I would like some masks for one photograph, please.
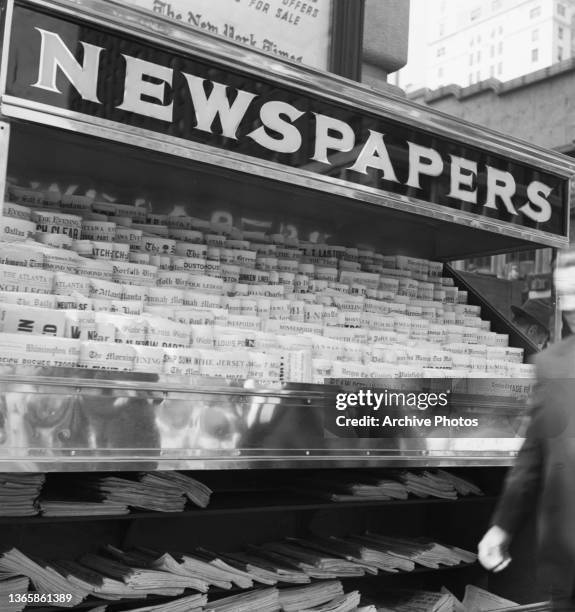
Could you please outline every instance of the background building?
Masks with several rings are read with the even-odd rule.
[[[575,157],[575,57],[505,82],[489,79],[464,87],[449,85],[434,90],[420,89],[408,95],[411,99],[462,119],[480,124],[490,129],[509,134],[537,145]],[[506,310],[505,304],[518,303],[518,291],[524,294],[527,289],[550,287],[550,277],[552,253],[548,248],[535,251],[526,251],[492,257],[479,258],[459,263],[458,268],[493,275],[511,281],[508,285],[501,283],[497,290],[504,296],[490,295],[492,301],[499,304],[502,311]],[[572,244],[575,239],[575,223],[572,191],[570,237]],[[496,285],[480,281],[484,292],[488,293]]]
[[[575,0],[456,0],[415,0],[412,4],[410,55],[408,66],[396,74],[395,83],[409,91],[422,87],[434,89],[448,84],[469,85],[491,78],[506,81],[573,57],[575,44]]]

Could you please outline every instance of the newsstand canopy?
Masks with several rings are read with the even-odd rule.
[[[371,208],[379,207],[378,225],[397,249],[397,236],[411,226],[410,239],[423,241],[433,235],[433,248],[415,250],[443,260],[541,246],[566,247],[569,233],[569,178],[575,170],[573,160],[447,116],[397,97],[384,95],[350,81],[312,69],[279,60],[144,11],[105,0],[36,0],[9,2],[2,59],[2,115],[25,120],[193,160],[221,170],[223,177],[229,169],[315,194],[337,213],[359,222],[372,225]]]

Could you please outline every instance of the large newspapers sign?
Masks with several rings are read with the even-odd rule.
[[[127,4],[134,5],[186,24],[280,57],[325,70],[329,68],[330,32],[332,0],[125,0]]]
[[[507,155],[467,143],[463,137],[456,140],[414,127],[408,120],[402,122],[298,90],[275,81],[174,50],[84,22],[35,11],[17,4],[13,15],[7,70],[6,94],[29,105],[42,104],[56,112],[75,113],[87,117],[153,133],[185,143],[196,143],[247,158],[262,160],[274,165],[295,168],[309,175],[330,176],[342,184],[418,204],[418,213],[427,216],[431,210],[462,213],[473,222],[497,223],[497,231],[520,228],[534,232],[544,245],[559,237],[563,241],[568,233],[568,178]]]

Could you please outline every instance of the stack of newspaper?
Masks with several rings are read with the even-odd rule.
[[[222,556],[212,552],[203,548],[196,548],[193,553],[196,560],[205,562],[217,569],[224,571],[229,577],[233,585],[239,588],[244,589],[252,588],[254,585],[254,580],[250,574],[240,569],[234,565],[223,560]]]
[[[292,566],[271,559],[267,556],[258,554],[254,550],[247,553],[243,552],[226,553],[225,555],[220,555],[222,559],[234,566],[248,573],[253,580],[262,584],[271,585],[279,583],[298,584],[306,584],[310,582],[310,577],[304,572]]]
[[[387,551],[391,554],[399,556],[425,567],[436,569],[442,566],[454,566],[463,563],[474,563],[477,558],[476,554],[453,546],[444,545],[426,538],[402,538],[386,536],[372,533],[368,533],[364,536],[355,537],[353,540],[374,548]]]
[[[206,485],[184,474],[176,472],[152,472],[144,474],[141,478],[141,483],[158,487],[158,489],[179,490],[190,501],[195,505],[203,508],[207,507],[210,501],[212,490]]]
[[[406,499],[408,495],[407,489],[401,482],[387,478],[369,478],[363,475],[358,475],[347,480],[339,479],[330,479],[323,477],[310,477],[299,479],[293,488],[300,490],[307,494],[337,502],[355,501],[363,499],[387,501],[394,499]]]
[[[139,599],[145,595],[126,584],[121,580],[112,578],[79,563],[72,561],[60,561],[53,563],[54,568],[72,584],[89,591],[95,596],[101,599],[110,600]]]
[[[387,478],[374,478],[372,479],[367,479],[362,483],[358,483],[350,485],[350,491],[354,496],[365,497],[370,497],[380,495],[384,495],[392,499],[407,499],[408,495],[407,489],[401,482]]]
[[[29,580],[27,577],[15,575],[11,573],[0,572],[0,612],[19,612],[25,608],[26,603],[19,600],[19,596],[24,595],[28,592]]]
[[[433,471],[428,470],[420,472],[402,472],[398,476],[409,492],[419,497],[435,497],[447,499],[455,499],[460,496],[472,495],[483,495],[481,489],[471,482],[444,470],[437,470]]]
[[[137,548],[125,553],[109,546],[107,550],[115,557],[127,563],[163,572],[182,577],[189,581],[190,587],[201,592],[207,592],[211,585],[228,591],[234,584],[241,588],[247,588],[252,586],[253,582],[249,576],[239,572],[233,567],[228,568],[221,564],[215,563],[204,555],[188,553],[163,553],[144,548]]]
[[[207,596],[198,594],[175,599],[165,603],[136,608],[131,608],[129,612],[202,612],[204,608],[203,607],[207,602]]]
[[[0,474],[0,516],[32,516],[38,513],[36,502],[45,479],[45,474]]]
[[[328,479],[324,477],[307,477],[298,480],[295,487],[315,496],[323,497],[335,502],[356,501],[360,499],[378,500],[407,499],[410,493],[419,497],[434,497],[448,499],[455,499],[459,496],[483,494],[480,488],[468,480],[444,470],[428,470],[424,471],[405,471],[395,472],[393,479],[388,476],[382,477],[359,474],[348,476],[348,480],[336,479]]]
[[[285,588],[279,591],[279,596],[281,607],[284,612],[299,612],[303,609],[310,609],[327,603],[345,594],[341,582],[337,581],[326,581],[306,586]]]
[[[86,478],[68,485],[66,490],[58,490],[58,487],[49,481],[39,502],[40,511],[47,516],[103,516],[120,515],[129,513],[129,507],[166,512],[181,512],[188,501],[197,506],[205,508],[209,503],[212,492],[210,488],[196,480],[178,472],[153,472],[123,478],[112,476]],[[0,513],[3,511],[0,481]],[[73,498],[69,491],[74,490]]]
[[[433,592],[421,590],[391,590],[380,596],[375,606],[377,612],[489,612],[517,607],[519,605],[511,601],[500,597],[473,585],[467,585],[463,601],[459,601],[449,590],[443,587],[440,592]]]
[[[325,604],[311,608],[305,607],[299,609],[299,612],[356,612],[361,598],[360,594],[357,590],[352,592],[339,596],[330,601]]]
[[[476,554],[453,546],[444,545],[424,538],[400,538],[369,533],[364,535],[349,536],[344,538],[333,537],[321,538],[317,537],[305,542],[305,546],[322,553],[331,555],[335,559],[342,559],[357,565],[364,572],[373,574],[382,571],[392,573],[413,571],[417,565],[432,568],[438,568],[442,566],[454,566],[463,563],[474,563],[476,559]],[[275,545],[275,550],[282,550]],[[331,567],[338,567],[335,563]]]
[[[86,554],[77,561],[60,561],[52,563],[53,568],[73,586],[102,599],[112,600],[135,599],[142,599],[150,595],[173,597],[182,595],[186,589],[207,591],[209,585],[191,573],[177,573],[163,567],[155,568],[145,563],[137,554],[131,555],[108,545],[103,554]]]
[[[458,494],[463,496],[472,495],[480,496],[484,494],[482,490],[475,484],[468,480],[441,469],[436,469],[434,475],[442,478],[450,482],[455,488]]]
[[[40,595],[48,595],[56,601],[56,597],[63,593],[71,595],[70,600],[61,602],[57,605],[70,608],[80,603],[92,591],[82,585],[71,582],[54,568],[40,561],[34,561],[16,549],[12,549],[0,555],[0,571],[28,577],[31,581]]]
[[[404,555],[399,555],[389,547],[379,545],[370,539],[359,536],[351,536],[344,539],[333,537],[327,538],[327,543],[336,551],[345,556],[350,560],[355,559],[359,560],[364,564],[376,569],[390,573],[407,572],[412,571],[415,567],[415,563]]]
[[[492,611],[515,607],[520,605],[514,602],[498,596],[488,591],[472,585],[467,585],[465,589],[464,598],[462,604],[462,610],[469,610],[475,612],[483,612]]]
[[[457,499],[458,496],[457,491],[452,483],[442,477],[438,477],[427,471],[419,473],[411,472],[400,473],[399,477],[410,493],[418,497],[434,497],[446,499]]]
[[[358,499],[381,501],[397,499],[407,499],[408,495],[408,490],[402,483],[389,479],[369,479],[365,478],[360,482],[353,482],[336,484],[332,487],[328,497],[333,501],[339,502],[352,501],[358,501]]]
[[[366,562],[362,559],[357,547],[350,546],[343,540],[332,537],[320,538],[322,537],[316,537],[303,541],[306,547],[342,560],[357,566],[366,574],[377,575],[379,568]]]
[[[460,602],[445,588],[440,592],[434,592],[422,590],[397,590],[389,591],[378,599],[377,606],[377,612],[452,612],[455,610],[462,610]]]
[[[148,484],[135,480],[113,476],[105,476],[98,478],[88,478],[79,484],[80,492],[94,495],[111,502],[141,509],[162,512],[183,512],[187,499],[178,486],[159,487],[154,484]]]
[[[42,515],[52,517],[58,516],[62,517],[71,516],[112,516],[128,514],[130,509],[125,505],[107,500],[95,501],[66,500],[62,499],[56,500],[41,499],[39,504]]]
[[[156,472],[139,474],[138,480],[108,476],[86,481],[83,488],[98,494],[108,501],[124,504],[131,507],[164,512],[182,512],[188,500],[199,507],[206,507],[209,503],[212,491],[205,485],[192,478],[180,473],[167,473]]]
[[[277,584],[279,580],[276,572],[260,566],[255,563],[249,556],[242,553],[220,553],[219,557],[227,563],[231,567],[246,574],[256,583],[268,586],[273,586]]]
[[[178,575],[169,572],[141,567],[136,563],[132,563],[130,558],[122,557],[123,561],[106,556],[89,553],[79,559],[81,565],[103,576],[112,578],[122,582],[136,595],[140,597],[145,597],[152,594],[156,595],[173,596],[181,595],[186,588],[194,588],[196,579],[186,576]]]
[[[356,564],[348,561],[308,547],[304,540],[291,539],[285,542],[271,543],[264,545],[263,549],[281,556],[285,563],[289,563],[300,569],[313,578],[325,579],[355,577],[364,575],[364,570]]]
[[[204,608],[205,612],[279,612],[281,609],[278,590],[274,588],[268,588],[266,589],[259,589],[246,593],[223,598],[209,603]]]

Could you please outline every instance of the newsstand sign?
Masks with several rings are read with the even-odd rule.
[[[13,18],[6,87],[8,95],[206,145],[321,174],[333,175],[346,181],[511,224],[564,237],[567,231],[567,179],[491,152],[362,111],[306,94],[267,80],[132,39],[125,39],[116,33],[16,5]]]

